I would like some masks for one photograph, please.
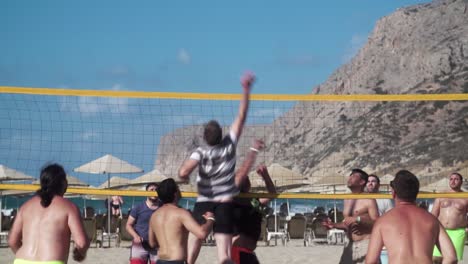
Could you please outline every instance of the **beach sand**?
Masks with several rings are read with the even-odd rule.
[[[335,264],[339,262],[343,247],[342,245],[314,245],[306,247],[303,246],[303,240],[291,240],[286,246],[282,246],[279,242],[278,246],[265,246],[265,242],[259,242],[259,246],[256,251],[258,257],[261,263],[272,264],[299,264],[308,263]],[[95,248],[93,244],[89,250],[86,260],[82,263],[105,264],[111,263],[114,264],[129,264],[129,243],[123,241],[120,248]],[[203,264],[207,263],[209,264],[216,263],[216,246],[203,246],[198,259],[197,263]],[[0,264],[13,263],[14,256],[10,249],[3,246],[0,250]],[[468,264],[468,259],[458,263],[464,263]],[[70,259],[69,263],[79,263]],[[465,256],[467,256],[467,247],[465,247]]]

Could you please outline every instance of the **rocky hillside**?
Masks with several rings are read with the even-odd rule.
[[[350,168],[359,167],[382,175],[392,173],[401,168],[413,170],[426,183],[434,181],[452,170],[458,170],[468,177],[468,152],[465,145],[468,140],[468,103],[463,101],[438,102],[299,102],[291,110],[275,120],[271,125],[247,128],[242,140],[249,141],[255,134],[265,139],[268,146],[261,160],[270,164],[274,162],[303,174],[310,183],[320,182],[325,178],[336,177],[336,182],[342,182]],[[365,45],[352,60],[332,74],[327,81],[311,91],[317,94],[403,94],[426,93],[468,93],[468,2],[461,0],[446,0],[403,8],[379,20]],[[201,143],[201,138],[192,135],[201,135],[201,127],[186,127],[162,138],[156,159],[155,166],[165,174],[174,176],[182,161],[195,146]],[[246,152],[239,148],[239,154]],[[241,141],[240,146],[246,145]]]

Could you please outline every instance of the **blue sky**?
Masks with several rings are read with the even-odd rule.
[[[420,0],[364,1],[192,1],[64,1],[54,0],[32,1],[0,1],[0,85],[94,89],[114,89],[148,91],[205,92],[238,92],[238,78],[245,69],[255,70],[259,79],[254,93],[289,93],[302,94],[310,92],[313,86],[321,83],[336,69],[350,58],[363,45],[378,19],[393,12],[399,7],[425,2]]]
[[[418,0],[366,1],[169,1],[72,1],[46,0],[38,1],[9,0],[0,2],[0,86],[15,86],[115,90],[182,92],[240,93],[239,77],[246,70],[253,70],[259,78],[252,93],[293,94],[307,94],[315,86],[325,81],[332,72],[345,63],[364,45],[377,20],[401,7],[423,2]],[[180,126],[207,121],[206,118],[218,118],[229,125],[237,109],[237,102],[222,102],[209,109],[203,109],[203,103],[191,105],[176,101],[169,101],[165,107],[157,106],[157,101],[131,99],[42,97],[2,94],[0,100],[0,163],[33,175],[44,162],[55,161],[64,164],[69,170],[95,158],[110,153],[133,163],[148,171],[152,169],[160,137]],[[249,116],[250,123],[268,123],[287,109],[282,105],[268,106],[268,102],[253,103]],[[85,180],[90,176],[77,175]]]

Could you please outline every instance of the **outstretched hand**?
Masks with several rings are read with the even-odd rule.
[[[210,219],[214,219],[214,214],[212,212],[208,211],[206,212],[202,215],[205,219],[206,220]]]
[[[251,72],[247,72],[242,76],[241,81],[242,86],[246,92],[250,92],[251,88],[251,87],[255,81],[255,75]]]
[[[262,164],[258,166],[256,171],[262,178],[269,177],[268,169],[267,169],[266,165]]]
[[[253,148],[254,148],[258,150],[258,151],[262,151],[264,149],[265,145],[265,143],[261,140],[257,139],[254,141]]]
[[[335,228],[335,224],[330,220],[332,219],[326,218],[325,220],[321,222],[322,226],[326,227],[327,229],[331,229]]]

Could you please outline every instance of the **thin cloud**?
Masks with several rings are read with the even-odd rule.
[[[102,112],[119,113],[129,113],[129,104],[127,98],[96,97],[78,97],[78,100],[76,101],[72,98],[67,97],[63,97],[60,101],[60,107],[61,111],[66,112],[79,112],[85,115],[92,116]],[[110,90],[121,90],[124,88],[119,84],[115,84]]]
[[[103,76],[107,78],[115,78],[130,77],[128,76],[132,75],[132,71],[130,67],[125,65],[115,65],[107,69],[105,69],[99,72],[101,76]]]
[[[191,60],[191,57],[188,51],[182,48],[182,49],[179,50],[177,56],[177,60],[181,63],[186,65],[190,64]]]
[[[91,131],[86,131],[82,133],[81,138],[86,141],[93,139],[91,138],[96,138],[100,135],[98,133]]]
[[[252,112],[252,117],[255,118],[269,119],[270,118],[275,119],[283,114],[286,111],[283,109],[259,109],[261,110],[256,110]]]
[[[356,35],[353,35],[347,48],[345,53],[342,58],[343,63],[346,63],[350,61],[358,52],[365,44],[367,41],[367,36],[358,34],[354,34]]]

